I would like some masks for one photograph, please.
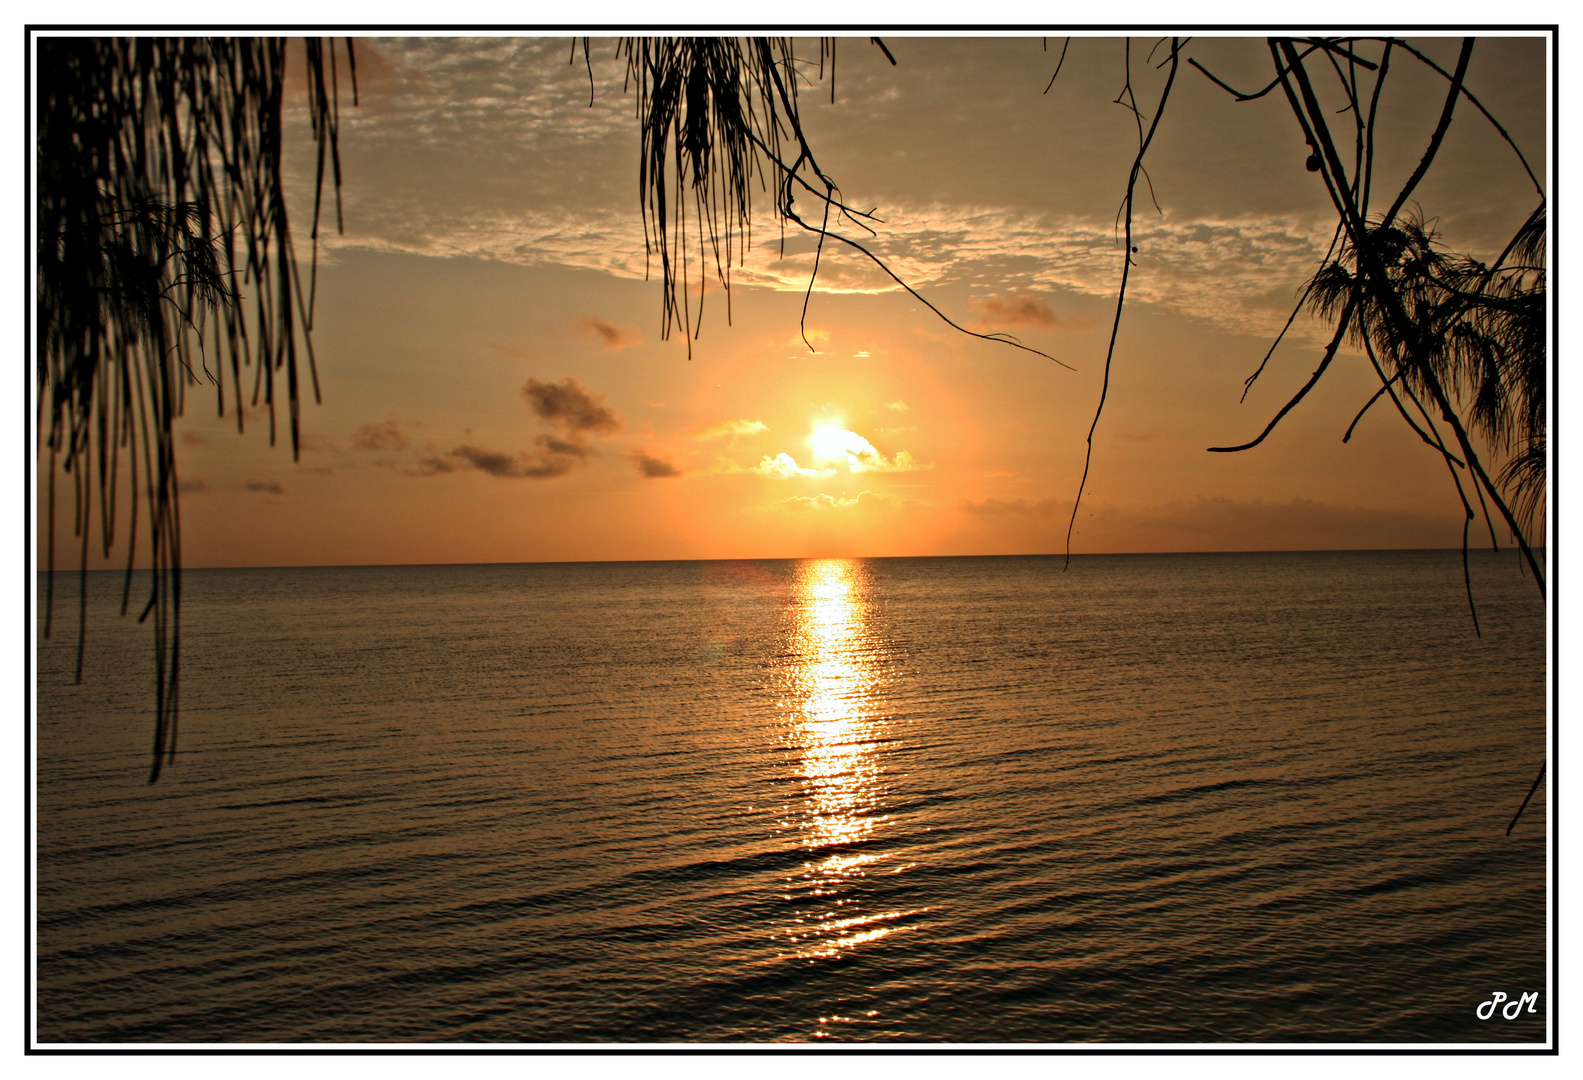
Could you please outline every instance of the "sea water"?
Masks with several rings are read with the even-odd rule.
[[[1039,557],[199,570],[183,576],[179,753],[156,784],[147,784],[154,684],[150,627],[119,616],[120,576],[91,573],[84,678],[75,685],[77,577],[57,577],[52,635],[37,646],[35,1031],[42,1042],[388,1042],[1384,1043],[1537,1042],[1547,1037],[1547,782],[1508,837],[1504,832],[1546,755],[1546,632],[1540,593],[1510,555],[1472,555],[1476,632],[1457,551],[1138,556]],[[1537,994],[1536,1009],[1478,1016],[1493,992]]]

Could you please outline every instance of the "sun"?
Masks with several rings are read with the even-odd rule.
[[[840,420],[822,423],[815,428],[808,440],[816,459],[827,459],[844,457],[847,452],[850,436]]]

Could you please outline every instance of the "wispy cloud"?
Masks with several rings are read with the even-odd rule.
[[[696,440],[705,441],[729,437],[733,440],[737,437],[758,434],[768,430],[768,426],[759,420],[737,419],[716,424],[702,430],[693,436]]]
[[[545,451],[537,455],[522,453],[515,456],[502,452],[469,445],[457,446],[445,455],[427,457],[420,461],[415,471],[421,475],[432,475],[474,469],[499,478],[547,479],[564,475],[587,456],[586,448],[571,446],[572,453],[557,452],[556,440],[542,435],[538,441]]]
[[[364,424],[353,433],[352,440],[353,447],[371,451],[399,451],[407,448],[410,441],[396,420],[392,418],[381,422]]]
[[[615,350],[631,347],[641,343],[642,337],[638,332],[629,328],[619,326],[601,318],[590,316],[577,321],[574,326],[579,333],[599,340],[605,350]]]
[[[975,325],[980,329],[1016,326],[1055,327],[1062,324],[1049,305],[1032,296],[1022,295],[1003,299],[992,297],[970,300],[967,305],[981,314]]]
[[[1337,506],[1299,497],[1281,503],[1206,497],[1151,506],[1125,509],[1095,503],[1080,516],[1073,550],[1162,551],[1378,549],[1449,546],[1460,539],[1460,526],[1450,517],[1442,520],[1402,511]],[[1035,550],[1061,550],[1072,505],[1071,499],[1005,500],[991,499],[961,504],[970,517],[978,519],[998,537]]]
[[[286,494],[285,488],[279,482],[272,480],[250,480],[245,482],[245,491],[282,496]]]
[[[493,342],[487,342],[488,347],[511,358],[529,362],[541,360],[540,354],[534,349]]]
[[[569,65],[559,38],[388,38],[373,41],[367,55],[379,57],[365,105],[343,111],[342,151],[348,175],[380,175],[381,184],[352,186],[345,192],[347,231],[323,239],[324,257],[352,248],[587,269],[638,280],[650,272],[641,219],[630,195],[633,93],[622,91],[622,64],[605,50],[593,58],[596,88],[591,104],[583,64]],[[1113,296],[1124,253],[1110,212],[1088,217],[1009,204],[1014,196],[990,184],[983,203],[894,200],[879,206],[878,235],[862,241],[915,288],[957,284],[994,292],[1011,280],[1025,293],[1063,289],[1086,295]],[[1323,215],[1238,212],[1187,216],[1168,207],[1164,216],[1139,213],[1134,238],[1139,250],[1129,288],[1132,298],[1233,329],[1265,332],[1285,319],[1280,309],[1312,273],[1330,238]],[[812,237],[794,232],[782,243],[767,213],[754,216],[755,244],[732,274],[736,285],[802,291],[814,260]],[[817,288],[830,292],[881,292],[897,288],[892,280],[841,244],[826,245]],[[297,167],[299,184],[312,184],[310,159]],[[1017,318],[1010,309],[980,313],[986,318]]]
[[[1051,497],[1031,502],[1024,499],[1004,500],[989,498],[979,502],[966,501],[962,507],[971,514],[988,517],[1005,516],[1044,518],[1060,513],[1069,514],[1072,506],[1071,500],[1061,502]],[[991,473],[990,476],[1011,475],[1004,473]]]
[[[1226,328],[1263,334],[1280,327],[1305,280],[1315,270],[1329,243],[1331,226],[1319,219],[1261,215],[1190,220],[1168,214],[1136,223],[1137,264],[1129,281],[1129,297]],[[939,206],[889,208],[878,237],[864,242],[914,288],[1013,280],[1093,296],[1113,296],[1119,283],[1123,252],[1112,223],[998,208]],[[467,255],[526,265],[554,264],[601,271],[623,278],[642,278],[647,274],[641,225],[636,214],[599,210],[553,213],[529,210],[449,216],[437,208],[427,216],[381,230],[331,239],[330,244],[441,256]],[[795,292],[807,288],[813,254],[778,256],[773,243],[756,246],[732,273],[736,284]],[[816,291],[831,293],[876,293],[896,290],[896,283],[859,256],[832,249],[823,256]],[[970,305],[998,325],[1059,325],[1060,317],[1050,310],[1054,324],[1041,324],[1038,303],[1024,307],[1011,300],[978,300]],[[825,348],[818,330],[810,330],[816,349]],[[776,235],[766,218],[762,235]]]
[[[866,490],[853,497],[839,497],[824,493],[813,496],[793,496],[778,501],[775,505],[781,509],[825,512],[855,509],[867,511],[891,508],[899,505],[899,499]]]

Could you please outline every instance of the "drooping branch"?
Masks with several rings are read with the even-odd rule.
[[[1317,96],[1290,40],[1272,40],[1271,49],[1287,61],[1281,82],[1295,114],[1323,163],[1320,170],[1337,210],[1346,225],[1349,243],[1355,255],[1361,288],[1377,308],[1378,325],[1386,327],[1399,349],[1400,363],[1407,366],[1411,376],[1422,386],[1460,447],[1464,461],[1483,493],[1501,514],[1533,572],[1542,595],[1544,591],[1544,576],[1520,523],[1485,470],[1463,424],[1447,394],[1422,327],[1409,316],[1396,283],[1391,280],[1382,253],[1346,183],[1344,171]],[[1434,160],[1461,89],[1461,82],[1472,47],[1472,38],[1464,42],[1457,70],[1428,150],[1392,206],[1398,210]],[[1385,225],[1390,227],[1393,219],[1387,215]]]
[[[843,222],[874,236],[875,215],[846,205],[834,180],[821,166],[802,126],[797,81],[805,77],[791,38],[625,38],[617,48],[627,61],[627,82],[635,88],[642,146],[639,181],[648,257],[658,260],[663,295],[662,338],[679,326],[690,344],[700,331],[706,279],[710,272],[725,294],[729,321],[732,266],[743,264],[750,246],[754,184],[772,195],[772,213],[783,231],[788,224],[815,237],[814,261],[805,291],[802,320],[805,344],[807,311],[828,240],[857,252],[956,331],[1063,363],[1004,334],[983,334],[963,327],[926,299],[868,246],[838,231]],[[819,214],[810,216],[796,208],[799,193],[813,197]],[[688,294],[696,258],[697,312],[695,316]],[[881,39],[872,39],[892,65],[897,61]],[[834,78],[834,49],[822,43],[820,72],[828,49]]]
[[[1208,452],[1217,453],[1239,452],[1250,449],[1262,443],[1286,415],[1300,403],[1318,382],[1330,365],[1347,332],[1354,308],[1355,299],[1342,310],[1337,320],[1337,327],[1318,366],[1309,379],[1287,403],[1281,408],[1257,437],[1250,441],[1239,445],[1224,447],[1210,447]]]
[[[53,599],[55,467],[72,474],[82,605],[86,602],[92,492],[97,489],[101,540],[106,557],[114,544],[121,456],[126,453],[133,514],[122,608],[127,610],[135,561],[139,502],[146,507],[150,590],[139,620],[153,619],[156,699],[151,781],[175,752],[179,689],[180,529],[173,424],[182,411],[185,388],[202,378],[215,386],[221,416],[227,407],[221,356],[229,356],[238,428],[243,422],[242,366],[255,367],[251,403],[268,407],[272,444],[282,374],[294,457],[298,446],[299,359],[306,360],[318,395],[312,348],[313,270],[305,290],[295,257],[281,174],[282,110],[288,47],[285,39],[40,37],[37,41],[37,363],[40,454],[50,457],[47,608]],[[307,102],[318,158],[312,229],[315,256],[327,161],[335,189],[339,229],[338,84],[334,46],[306,45]],[[84,625],[79,610],[79,676]]]

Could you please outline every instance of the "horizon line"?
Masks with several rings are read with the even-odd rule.
[[[235,565],[183,565],[180,571],[215,570],[312,569],[423,568],[585,565],[615,565],[673,563],[811,562],[832,560],[857,561],[948,559],[1027,559],[1032,558],[1067,559],[1064,552],[1002,553],[919,555],[834,555],[602,559],[529,559],[508,561],[293,563]],[[1108,558],[1112,557],[1361,554],[1394,554],[1462,551],[1460,545],[1443,547],[1267,549],[1075,552],[1071,558]],[[49,569],[38,565],[34,571],[37,575],[90,573],[126,575],[127,567],[72,568]],[[1500,550],[1468,547],[1468,554],[1492,555],[1521,554],[1516,545]],[[1533,545],[1535,553],[1547,552],[1546,545]],[[135,573],[148,573],[148,566],[133,567]]]

